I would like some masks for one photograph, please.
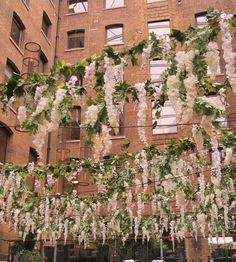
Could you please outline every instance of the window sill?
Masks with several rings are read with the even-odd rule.
[[[166,1],[165,2],[167,1],[165,0],[158,0],[160,1],[151,2],[147,2],[147,5],[157,4],[158,3]]]
[[[168,132],[162,133],[156,133],[154,128],[153,132],[153,136],[158,136],[169,135],[178,134],[178,130],[177,132],[170,132],[166,133]]]
[[[112,135],[111,140],[119,140],[127,138],[126,137],[122,135],[119,136],[118,134],[117,136],[113,136]]]
[[[80,143],[80,139],[78,140],[66,140],[66,143]]]
[[[86,48],[83,47],[81,48],[76,48],[66,49],[65,52],[70,52],[83,50]]]
[[[69,16],[80,15],[86,14],[89,12],[87,11],[83,12],[75,13],[69,13],[65,14],[65,16]]]
[[[124,6],[114,7],[107,8],[103,8],[104,11],[108,10],[112,10],[117,9],[126,8],[127,7],[125,4]]]
[[[11,37],[9,38],[12,43],[20,53],[23,57],[24,55],[24,53],[21,49],[15,42]]]
[[[125,45],[124,44],[124,42],[120,43],[112,44],[105,44],[104,47],[117,46]]]
[[[25,1],[23,0],[21,0],[21,1],[27,10],[28,11],[29,11],[29,7]]]
[[[43,31],[41,28],[41,32],[48,44],[51,46],[51,43],[49,39]]]

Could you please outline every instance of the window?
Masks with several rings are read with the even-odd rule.
[[[23,32],[25,28],[24,24],[22,22],[16,13],[13,13],[13,16],[11,30],[11,37],[16,44],[20,47],[22,46],[23,40]]]
[[[164,0],[147,0],[147,4],[148,3],[160,2]]]
[[[31,163],[37,163],[38,157],[38,156],[37,152],[34,148],[30,147],[29,152],[29,158],[28,162]]]
[[[11,78],[14,73],[16,74],[20,74],[20,72],[16,66],[11,60],[7,59],[5,71],[5,75],[4,80],[6,82]]]
[[[110,135],[115,136],[124,136],[124,113],[120,113],[119,118],[119,130],[117,134],[116,135],[114,130],[113,128],[110,132]]]
[[[73,121],[72,122],[72,127],[68,129],[68,131],[69,129],[68,140],[80,140],[80,132],[81,116],[81,107],[79,106],[74,106],[72,110],[71,108],[71,113]]]
[[[68,11],[71,13],[81,13],[88,12],[88,0],[69,0],[68,3]]]
[[[49,38],[50,32],[50,28],[52,24],[48,16],[45,11],[43,11],[42,26],[42,30],[47,37]]]
[[[169,34],[170,32],[170,21],[168,20],[164,20],[166,21],[161,21],[149,22],[148,25],[148,30],[149,34],[152,33],[156,33],[154,34],[158,37]],[[151,81],[154,82],[161,80],[161,76],[162,74],[168,67],[169,66],[167,62],[163,60],[157,60],[157,59],[150,62],[150,71]]]
[[[125,2],[125,0],[105,0],[105,8],[115,8],[124,6]]]
[[[124,40],[123,39],[123,25],[119,25],[119,24],[117,25],[110,25],[106,27],[106,44],[110,45],[119,44],[123,44]]]
[[[0,150],[0,163],[4,163],[6,162],[7,152],[8,145],[11,133],[10,129],[1,122],[0,123],[0,139],[1,143]]]
[[[202,28],[206,26],[207,25],[207,21],[206,14],[204,11],[204,13],[200,13],[195,15],[196,22],[196,26],[200,28]]]
[[[161,76],[163,72],[167,69],[169,65],[166,61],[160,60],[154,60],[150,62],[150,72],[151,80],[152,82],[156,82],[161,80]]]
[[[41,52],[39,58],[39,72],[43,72],[42,73],[46,71],[47,67],[46,69],[48,62],[48,60],[46,56],[43,52]]]
[[[68,34],[68,49],[79,48],[83,48],[84,46],[85,30],[72,30],[74,31],[70,31],[66,34]]]
[[[153,130],[153,134],[161,134],[176,133],[177,131],[176,119],[176,115],[174,110],[170,103],[170,101],[166,101],[164,105],[161,110],[161,114],[159,119],[156,119],[155,113],[157,112],[154,110],[153,109],[152,114],[153,124],[156,120],[157,121],[157,125]]]
[[[156,35],[157,36],[166,35],[170,33],[170,21],[168,20],[164,20],[166,21],[159,21],[149,22],[148,25],[148,30],[149,34],[151,33],[155,33]]]

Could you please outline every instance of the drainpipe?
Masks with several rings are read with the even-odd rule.
[[[56,28],[56,37],[55,44],[54,61],[54,65],[56,64],[58,57],[58,46],[59,34],[59,30],[61,18],[61,6],[62,0],[59,0],[58,3],[58,12]],[[49,132],[48,135],[47,149],[46,158],[46,163],[47,165],[50,161],[51,144],[51,132]]]

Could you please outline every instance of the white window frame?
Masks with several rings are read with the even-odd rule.
[[[154,32],[157,37],[158,37],[169,34],[171,30],[170,29],[170,20],[166,20],[162,21],[157,21],[149,22],[148,25],[148,31],[150,36],[150,33]],[[160,81],[161,79],[161,74],[167,69],[169,65],[166,61],[162,60],[154,60],[150,62],[150,71],[151,81],[153,82]]]
[[[156,121],[157,123],[157,124],[155,128],[153,130],[153,135],[157,135],[168,134],[177,133],[178,131],[176,118],[176,114],[172,106],[171,105],[170,101],[166,101],[164,105],[161,110],[161,114],[159,118],[157,120],[156,115],[156,109],[154,110],[152,110],[152,119],[153,125]]]
[[[125,5],[125,1],[127,0],[104,0],[105,2],[105,9],[111,9],[115,8],[124,7]],[[121,3],[118,2],[120,1]]]
[[[124,44],[124,28],[123,24],[113,24],[115,25],[110,25],[106,26],[106,45],[111,45]],[[108,34],[110,33],[114,35],[114,39],[109,41],[112,37],[108,38]],[[114,31],[118,29],[121,29],[121,36],[120,34],[116,34]],[[120,37],[117,37],[118,35]],[[117,41],[116,39],[117,38]]]
[[[207,21],[206,14],[202,13],[204,14],[197,14],[195,15],[196,25],[198,28],[202,28],[206,26],[207,25]]]
[[[164,71],[169,67],[169,65],[166,61],[162,60],[154,60],[150,61],[150,72],[151,82],[157,82],[161,80],[161,76]]]
[[[80,1],[78,0],[78,2],[73,4],[69,4],[69,0],[68,3],[68,9],[69,13],[73,14],[86,13],[88,12],[88,0]]]
[[[160,37],[160,36],[169,34],[171,30],[170,29],[170,20],[164,20],[162,21],[152,21],[148,22],[148,30],[149,34],[153,32],[158,36]]]

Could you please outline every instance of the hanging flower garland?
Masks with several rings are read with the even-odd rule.
[[[0,84],[0,98],[5,107],[13,96],[25,96],[25,105],[19,108],[18,117],[22,127],[31,133],[38,152],[42,157],[42,146],[47,132],[57,129],[61,125],[69,125],[71,118],[69,110],[73,104],[73,100],[83,96],[87,91],[77,84],[77,75],[86,78],[96,94],[94,98],[88,98],[88,106],[83,127],[87,130],[89,138],[94,145],[94,159],[80,162],[73,162],[66,166],[61,165],[40,167],[35,166],[21,167],[6,164],[1,171],[0,200],[2,208],[0,212],[0,222],[11,222],[24,240],[30,232],[37,234],[37,239],[49,239],[53,242],[63,237],[65,242],[71,237],[87,244],[91,238],[101,238],[104,244],[108,237],[120,236],[123,242],[132,234],[136,238],[141,234],[143,240],[161,236],[163,232],[169,230],[172,238],[183,239],[189,231],[195,238],[199,229],[203,235],[218,235],[224,233],[229,227],[230,217],[236,205],[234,189],[235,159],[236,153],[234,132],[222,131],[216,124],[218,118],[225,115],[225,109],[207,101],[206,95],[209,87],[217,87],[216,83],[211,83],[217,72],[219,56],[216,40],[221,29],[228,82],[215,91],[223,101],[228,87],[234,89],[233,55],[231,46],[232,38],[229,24],[232,16],[218,13],[213,11],[207,27],[200,29],[189,28],[186,32],[175,31],[170,35],[171,41],[153,36],[150,40],[139,43],[126,51],[118,53],[109,47],[100,57],[91,58],[73,66],[62,62],[56,65],[49,76],[33,74],[26,79],[17,79],[14,93],[10,94],[9,83]],[[178,123],[187,123],[196,112],[202,119],[201,123],[193,128],[193,134],[196,144],[190,139],[183,139],[178,143],[172,142],[166,149],[159,150],[151,145],[138,154],[127,153],[120,156],[116,155],[103,162],[98,160],[108,154],[112,146],[111,142],[110,127],[117,132],[119,113],[125,102],[129,101],[130,97],[138,104],[137,122],[140,140],[147,146],[145,130],[148,105],[148,99],[154,100],[154,107],[158,112],[168,98],[176,111]],[[157,56],[164,58],[170,63],[170,67],[164,72],[161,85],[156,85],[148,81],[130,86],[122,80],[127,61],[134,65],[141,54],[144,60],[151,59]],[[87,172],[102,190],[95,196],[91,194],[85,198],[78,195],[72,182],[78,172]],[[51,191],[59,176],[65,177],[70,185],[71,190],[62,196],[51,196]],[[44,195],[40,196],[27,188],[23,177],[36,176],[35,185],[43,185],[41,177],[47,176],[48,183],[42,187]],[[183,51],[175,52],[176,42],[183,43]],[[206,150],[211,150],[212,163],[208,166]],[[194,184],[190,174],[198,174],[198,183]],[[219,149],[221,143],[226,156],[223,160]],[[206,80],[208,66],[212,74],[210,81]],[[146,215],[146,206],[152,206],[151,214]],[[211,177],[206,179],[206,168],[210,168]],[[108,208],[105,217],[100,207]],[[152,190],[148,189],[153,184]],[[136,175],[141,174],[141,178]]]

